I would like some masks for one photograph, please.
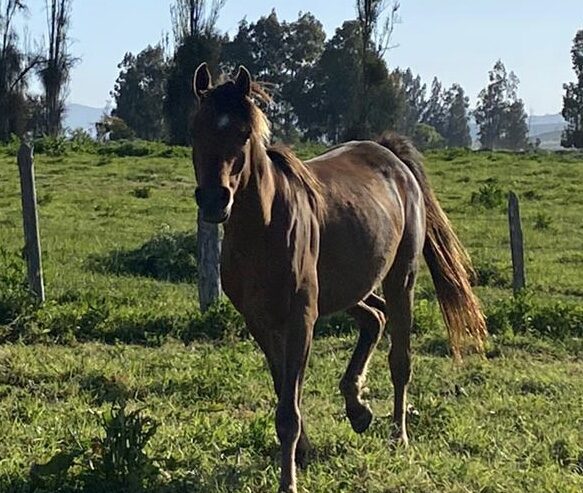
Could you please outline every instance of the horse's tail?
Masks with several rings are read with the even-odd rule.
[[[485,319],[478,301],[471,288],[470,278],[474,273],[469,256],[454,231],[445,213],[439,204],[424,171],[422,155],[409,140],[395,133],[387,132],[378,139],[378,143],[392,151],[409,169],[415,177],[423,193],[426,211],[426,237],[423,252],[433,280],[441,309],[448,331],[453,354],[456,358],[460,358],[463,341],[468,337],[481,352],[487,333]]]

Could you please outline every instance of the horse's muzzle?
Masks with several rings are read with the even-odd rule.
[[[229,216],[232,203],[231,192],[228,188],[220,186],[218,187],[198,187],[195,191],[195,198],[201,212],[203,220],[210,223],[221,223],[227,220]]]

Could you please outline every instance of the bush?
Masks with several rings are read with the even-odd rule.
[[[34,149],[35,153],[40,154],[45,154],[54,157],[58,157],[66,155],[69,147],[66,139],[64,136],[60,136],[54,137],[46,135],[42,137],[34,140]]]
[[[82,443],[76,438],[73,443],[57,453],[45,464],[32,464],[30,475],[31,491],[63,491],[63,484],[67,490],[92,492],[113,491],[129,493],[146,491],[158,486],[159,468],[155,461],[146,454],[145,447],[157,431],[158,424],[139,409],[128,411],[125,399],[113,403],[111,409],[102,414],[101,423],[104,434],[104,438],[95,438],[90,442]],[[70,472],[75,465],[78,474],[75,478]],[[67,443],[67,438],[61,441]]]
[[[138,198],[143,199],[149,198],[151,195],[151,187],[147,186],[143,186],[145,187],[137,187],[133,189],[131,193],[134,197]]]
[[[190,158],[192,153],[191,149],[187,147],[170,146],[160,142],[156,142],[139,140],[121,140],[104,143],[97,148],[97,154],[104,156],[131,157],[153,156],[165,158]]]
[[[109,139],[112,141],[124,140],[129,139],[133,139],[135,135],[134,131],[130,128],[124,120],[118,117],[112,116],[105,116],[100,123],[106,128],[109,134]]]
[[[502,206],[504,202],[505,195],[499,187],[495,178],[489,178],[485,184],[481,186],[477,192],[473,192],[471,196],[470,203],[473,205],[480,206],[489,209],[493,209]]]
[[[120,157],[141,157],[155,154],[156,143],[144,141],[117,140],[103,144],[98,149],[98,155],[114,155]]]
[[[24,262],[14,253],[9,252],[0,246],[0,340],[4,331],[1,327],[5,325],[9,325],[13,323],[20,317],[27,313],[34,302],[33,298],[27,286]]]
[[[508,275],[504,274],[502,267],[491,261],[474,260],[474,266],[475,276],[472,280],[472,286],[485,286],[503,288],[507,288],[511,286],[511,281]]]
[[[420,334],[425,334],[445,330],[443,321],[439,305],[436,301],[432,301],[425,299],[415,302],[414,312],[413,331]]]
[[[546,304],[535,303],[528,292],[522,292],[511,298],[498,300],[489,306],[487,313],[487,321],[488,329],[491,333],[496,334],[508,332],[513,333],[532,333],[558,339],[568,337],[583,337],[583,306],[561,302]]]
[[[187,232],[161,232],[136,249],[114,251],[104,256],[91,256],[87,263],[88,267],[99,272],[107,272],[122,275],[132,275],[150,277],[157,279],[175,282],[192,282],[197,280],[197,262],[196,258],[197,244],[195,233]]]
[[[87,131],[81,128],[77,128],[72,131],[69,137],[69,145],[72,151],[77,152],[84,152],[88,153],[95,152],[96,147],[97,143]]]
[[[17,156],[21,144],[21,140],[16,134],[11,134],[10,139],[7,143],[3,145],[3,150],[8,156],[15,157]]]
[[[198,339],[212,339],[217,340],[234,339],[238,339],[246,336],[245,323],[243,318],[228,300],[220,300],[212,305],[205,313],[198,312],[189,322],[187,325],[177,336],[186,344],[190,343]]]
[[[413,137],[413,141],[416,147],[421,151],[436,149],[440,149],[445,147],[445,140],[437,131],[434,127],[423,123],[420,123],[415,126]]]
[[[549,229],[552,223],[552,218],[547,214],[543,212],[540,212],[536,215],[533,226],[535,230],[545,230]]]

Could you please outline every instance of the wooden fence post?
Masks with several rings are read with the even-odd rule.
[[[29,145],[22,143],[19,150],[17,160],[19,169],[21,188],[21,194],[23,217],[23,224],[25,243],[25,254],[27,265],[29,287],[31,291],[41,302],[45,302],[45,296],[43,278],[41,252],[36,195],[34,169],[33,150]]]
[[[199,303],[202,312],[205,312],[212,303],[219,299],[221,293],[220,270],[220,253],[221,247],[220,243],[219,224],[211,224],[204,221],[199,210],[197,218],[197,248],[198,270],[198,283]]]
[[[515,295],[525,288],[526,283],[525,279],[524,260],[524,254],[523,237],[520,216],[519,203],[518,198],[514,192],[510,191],[508,198],[508,211],[511,251],[513,270],[513,290]]]

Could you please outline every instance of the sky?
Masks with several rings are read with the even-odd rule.
[[[570,57],[572,40],[577,30],[583,28],[583,0],[401,0],[400,23],[396,28],[393,39],[398,46],[387,54],[388,67],[409,67],[429,85],[435,75],[447,86],[458,82],[466,91],[473,106],[480,90],[487,84],[489,71],[500,58],[509,70],[515,71],[521,81],[519,95],[524,100],[527,112],[534,114],[551,114],[560,112],[562,107],[562,84],[574,79]],[[169,0],[73,0],[71,35],[73,55],[82,59],[73,71],[68,102],[102,108],[111,100],[110,94],[119,71],[117,66],[126,52],[138,53],[149,44],[157,44],[170,29]],[[354,0],[227,0],[218,24],[219,30],[233,34],[242,18],[253,21],[275,9],[280,20],[294,20],[300,12],[312,12],[322,23],[329,38],[344,20],[355,18]],[[30,11],[26,21],[32,39],[39,38],[46,29],[45,0],[29,0]]]

